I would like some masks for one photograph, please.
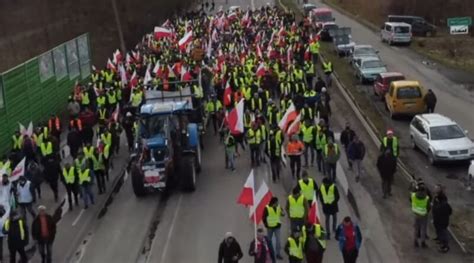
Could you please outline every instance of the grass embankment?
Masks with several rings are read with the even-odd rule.
[[[422,37],[416,37],[411,46],[412,49],[429,59],[450,67],[474,73],[474,37],[467,35],[459,35],[455,36],[451,35],[447,32],[447,28],[439,27],[437,36],[428,38]],[[323,2],[335,9],[349,16],[374,31],[378,31],[381,24],[385,21],[386,15],[385,13],[387,1],[376,0],[376,1],[358,0],[353,1],[337,0],[323,0]]]

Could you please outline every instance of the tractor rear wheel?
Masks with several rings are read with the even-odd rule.
[[[146,190],[144,186],[144,175],[138,166],[137,163],[132,163],[131,166],[131,176],[132,186],[134,194],[138,197],[144,197],[146,194]]]
[[[180,174],[181,178],[182,188],[185,191],[189,192],[193,192],[196,188],[196,180],[197,174],[195,157],[194,155],[192,156],[187,156],[183,158],[183,162],[182,162]]]

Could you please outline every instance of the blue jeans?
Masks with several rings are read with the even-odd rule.
[[[280,227],[276,228],[267,228],[267,236],[270,242],[273,242],[273,235],[275,235],[275,254],[277,255],[281,255],[280,253],[281,249],[280,238]]]
[[[94,204],[94,197],[91,186],[90,184],[84,184],[82,185],[81,186],[81,192],[84,203],[84,204],[86,207],[90,204]]]
[[[234,170],[235,168],[235,151],[230,150],[226,150],[226,161],[227,159],[226,167],[229,169]]]

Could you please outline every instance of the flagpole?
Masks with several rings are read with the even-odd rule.
[[[254,251],[257,252],[257,223],[256,214],[255,197],[255,182],[254,180],[254,184],[252,188],[252,193],[253,203],[252,207],[254,211],[253,213],[254,223],[254,237],[255,241],[254,246]],[[252,174],[253,174],[253,169],[251,170]]]

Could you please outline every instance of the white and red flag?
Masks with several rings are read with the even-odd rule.
[[[260,62],[260,63],[257,69],[256,74],[259,77],[261,77],[265,75],[265,66],[263,62]]]
[[[162,27],[155,27],[154,30],[154,36],[157,40],[162,38],[171,37],[173,33],[170,29]]]
[[[226,86],[224,91],[223,100],[224,106],[228,107],[231,103],[232,93],[232,89],[230,83],[230,81],[227,81]]]
[[[317,203],[316,192],[315,190],[313,194],[313,198],[308,214],[308,219],[307,217],[308,223],[310,223],[311,225],[315,224],[319,224],[320,221],[319,216],[319,207]]]
[[[179,47],[181,50],[185,50],[187,45],[192,41],[193,37],[193,31],[191,30],[185,34],[179,41],[178,43]]]
[[[255,187],[254,180],[254,174],[252,169],[238,198],[237,203],[240,204],[247,206],[253,206],[254,204]]]
[[[283,132],[287,132],[286,131],[290,123],[295,120],[298,114],[296,111],[296,109],[293,103],[288,107],[288,108],[280,121],[278,125]]]
[[[289,136],[299,133],[300,128],[301,114],[298,114],[296,118],[292,121],[286,132]]]
[[[119,65],[117,64],[122,61],[122,56],[121,52],[117,49],[113,54],[113,61],[115,65]]]
[[[231,134],[240,134],[244,132],[244,120],[243,122],[244,116],[244,99],[241,99],[234,108],[230,112],[227,116],[227,121]]]
[[[11,182],[15,181],[19,179],[19,177],[24,176],[25,172],[25,167],[26,157],[24,157],[17,165],[14,170],[13,170],[11,174],[10,179]]]
[[[136,72],[137,71],[134,71],[130,79],[130,85],[132,89],[138,85],[138,76]]]
[[[113,63],[112,62],[110,59],[108,59],[107,64],[107,69],[109,69],[115,72],[117,71],[116,65]]]
[[[272,194],[267,185],[264,180],[256,193],[254,200],[255,200],[255,204],[250,208],[250,219],[256,223],[257,225],[261,222],[265,208],[269,203],[272,197]]]

